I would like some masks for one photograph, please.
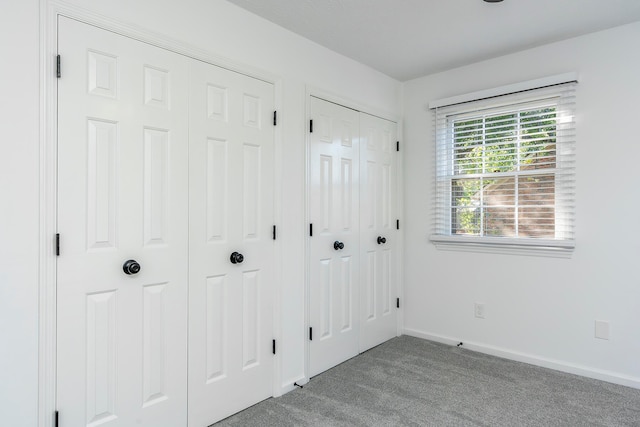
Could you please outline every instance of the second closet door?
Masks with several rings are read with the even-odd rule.
[[[208,425],[271,396],[273,367],[272,342],[273,337],[272,312],[274,248],[272,237],[274,185],[273,181],[274,131],[271,120],[274,109],[273,88],[271,84],[204,63],[193,61],[190,72],[190,116],[189,245],[190,251],[189,274],[189,425],[199,427]]]
[[[310,134],[309,157],[309,215],[310,219],[309,274],[309,377],[314,376],[397,335],[397,265],[396,192],[396,123],[360,112],[311,96],[310,107],[313,127]]]

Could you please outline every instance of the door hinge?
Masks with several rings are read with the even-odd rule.
[[[399,152],[399,141],[397,141],[396,151]]]
[[[272,344],[272,351],[275,356],[276,353],[276,341],[277,340],[273,339]]]
[[[57,78],[61,78],[61,56],[59,55],[57,55],[56,60],[56,74]]]
[[[399,230],[400,228],[399,218],[398,220],[397,218],[396,223],[396,229]]]
[[[400,308],[400,298],[397,298],[396,303],[396,307],[399,308]]]
[[[273,240],[276,240],[277,232],[276,225],[273,225]]]
[[[314,224],[310,223],[309,228],[309,236],[312,237],[313,235],[313,225]]]
[[[313,120],[310,120],[310,133],[313,133]]]
[[[273,114],[273,125],[276,126],[277,124],[277,111],[274,111]]]
[[[55,252],[56,256],[60,256],[60,235],[61,234],[57,233],[55,239]]]
[[[312,341],[313,339],[313,334],[312,327],[310,327],[309,330],[309,340]]]
[[[54,427],[58,427],[59,425],[59,412],[56,410],[54,414]]]

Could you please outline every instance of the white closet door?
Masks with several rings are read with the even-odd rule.
[[[62,426],[181,426],[187,423],[187,253],[188,117],[187,61],[184,57],[69,19],[61,18],[59,24],[59,50],[62,60],[62,76],[58,81],[59,110],[58,163],[58,229],[61,235],[61,253],[58,259],[57,303],[57,404]],[[142,266],[138,274],[126,275],[122,265],[132,258]]]
[[[312,97],[310,106],[313,123],[310,145],[309,161],[310,173],[309,189],[310,219],[313,234],[310,238],[309,295],[310,346],[309,351],[309,375],[314,376],[358,354],[359,258],[359,165],[358,112],[317,98]]]
[[[397,317],[396,300],[397,296],[398,232],[396,228],[397,185],[396,178],[397,163],[396,140],[396,123],[360,112],[360,167],[361,175],[360,198],[360,252],[361,260],[360,283],[360,352],[365,351],[397,335]]]
[[[194,60],[190,73],[190,245],[189,314],[189,426],[206,426],[271,396],[273,388],[272,320],[274,242],[272,238],[274,188],[274,130],[272,122],[274,107],[274,87],[270,84]],[[232,259],[234,253],[241,254],[244,260]]]

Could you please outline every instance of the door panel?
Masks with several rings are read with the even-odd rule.
[[[313,226],[313,235],[310,239],[310,327],[314,329],[310,346],[309,371],[311,377],[358,354],[358,330],[359,230],[359,167],[358,112],[344,107],[312,97],[311,102],[311,113],[314,120],[314,130],[311,134],[310,153],[310,219]],[[333,247],[337,241],[344,245],[343,249]]]
[[[362,165],[360,201],[361,207],[360,249],[362,262],[361,267],[363,272],[361,284],[362,288],[360,327],[360,352],[365,351],[397,335],[397,314],[395,301],[398,294],[396,280],[398,260],[397,256],[396,201],[396,124],[364,113],[360,113],[361,166]]]
[[[207,64],[194,61],[190,69],[190,167],[189,206],[190,214],[189,337],[189,425],[198,427],[208,425],[271,396],[272,392],[273,358],[271,347],[273,337],[272,310],[274,247],[271,232],[273,224],[273,182],[274,130],[269,119],[273,113],[273,85]],[[241,263],[231,263],[232,252],[239,252],[245,257]]]
[[[58,259],[57,304],[57,403],[62,425],[147,426],[176,426],[186,424],[187,275],[188,102],[187,61],[184,57],[66,18],[59,18],[59,51],[63,60],[63,75],[58,81],[59,120],[58,151],[58,229],[61,235],[61,254]],[[136,259],[142,265],[139,274],[125,275],[122,264],[129,259]]]

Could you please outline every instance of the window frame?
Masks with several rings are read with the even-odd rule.
[[[577,75],[570,73],[566,75],[557,76],[433,102],[429,105],[434,111],[435,172],[434,215],[433,232],[429,239],[438,249],[564,257],[570,257],[575,247],[575,100],[575,86]],[[523,110],[553,106],[556,114],[555,152],[555,168],[541,168],[539,172],[517,170],[505,172],[499,175],[513,177],[517,181],[518,177],[538,174],[554,176],[554,220],[555,238],[521,237],[495,237],[483,235],[452,234],[453,180],[465,178],[465,174],[456,174],[454,167],[455,140],[454,123],[469,118],[482,117],[483,123],[489,115],[514,113],[521,114]],[[472,176],[487,176],[486,169]],[[564,105],[565,94],[571,101]],[[569,201],[564,200],[568,190],[570,197]],[[518,140],[521,135],[518,129]],[[514,86],[520,90],[514,91]]]

